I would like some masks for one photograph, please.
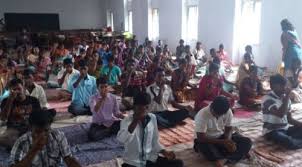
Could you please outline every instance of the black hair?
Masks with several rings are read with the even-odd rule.
[[[133,99],[134,103],[132,104],[136,105],[140,105],[145,106],[150,104],[151,102],[151,98],[149,94],[145,92],[141,92],[139,93],[135,96],[134,97],[134,101]]]
[[[282,31],[294,31],[295,29],[295,28],[291,22],[287,19],[283,19],[281,22],[281,25]]]
[[[101,77],[97,79],[97,84],[98,86],[103,84],[107,84],[107,81],[105,77],[101,76]]]
[[[221,64],[221,61],[219,57],[217,56],[214,57],[212,62],[219,65]]]
[[[218,71],[220,67],[220,65],[215,63],[211,63],[209,66],[209,72],[212,72],[216,70]]]
[[[186,64],[187,64],[187,60],[185,59],[180,59],[179,61],[179,65]]]
[[[65,58],[63,61],[63,62],[64,65],[68,65],[73,64],[72,59],[70,58]]]
[[[225,45],[221,44],[220,43],[219,48],[224,48],[224,46]]]
[[[54,120],[54,118],[56,114],[56,110],[54,109],[40,110],[42,109],[33,109],[33,110],[29,116],[29,124],[32,126],[34,126],[42,128],[51,124]]]
[[[155,75],[156,74],[160,73],[165,72],[164,68],[159,67],[159,69],[158,67],[155,71]]]
[[[23,72],[23,76],[27,77],[31,75],[34,75],[35,73],[32,69],[28,68],[26,68]]]
[[[249,69],[249,72],[252,73],[256,73],[256,75],[258,71],[258,67],[254,65],[251,65]]]
[[[280,85],[285,86],[287,84],[287,80],[281,75],[280,74],[276,74],[270,77],[270,86],[273,87],[273,85]]]
[[[210,107],[217,115],[222,115],[226,114],[229,109],[230,109],[230,105],[229,101],[226,97],[222,96],[219,96],[215,98],[211,104]]]
[[[111,57],[108,57],[108,62],[114,62],[115,58],[113,56],[109,56]]]
[[[158,63],[160,60],[160,56],[155,56],[153,59],[154,64],[155,63]]]
[[[81,53],[83,53],[87,51],[83,48],[82,48],[78,51]]]
[[[16,65],[16,63],[12,60],[8,60],[7,65],[9,67],[15,67]]]
[[[247,45],[245,48],[245,50],[246,52],[248,48],[251,48],[252,50],[252,46],[251,45]]]
[[[82,58],[79,62],[79,66],[82,67],[87,67],[87,61],[83,59]]]
[[[19,84],[23,85],[23,81],[21,79],[15,78],[11,80],[8,85],[10,88],[15,86]]]

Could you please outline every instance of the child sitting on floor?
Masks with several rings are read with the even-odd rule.
[[[279,74],[277,74],[270,77],[270,86],[272,90],[270,93],[263,98],[262,106],[263,116],[263,134],[266,139],[284,147],[291,150],[302,149],[302,133],[300,133],[302,129],[302,122],[297,121],[292,117],[291,110],[291,106],[290,95],[291,89],[286,87],[288,81],[284,77]]]
[[[72,93],[68,91],[68,83],[70,79],[74,75],[79,74],[79,71],[73,68],[73,64],[72,59],[68,58],[67,58],[63,60],[63,62],[64,68],[60,70],[60,71],[57,76],[58,80],[58,84],[60,85],[62,89],[58,92],[58,97],[57,97],[60,101],[64,101],[72,99],[71,98]]]
[[[233,117],[232,111],[230,109],[230,105],[228,99],[222,96],[217,96],[210,105],[198,112],[198,113],[195,117],[195,126],[196,138],[194,142],[194,150],[198,153],[202,153],[207,159],[211,161],[215,161],[217,167],[223,167],[225,163],[235,163],[248,156],[249,150],[251,149],[252,143],[250,139],[242,136],[238,133],[233,133],[232,125],[231,124]]]
[[[114,134],[117,134],[120,128],[120,119],[123,119],[124,117],[121,113],[119,109],[119,105],[116,96],[108,92],[108,85],[106,80],[107,79],[102,77],[98,79],[98,92],[94,95],[90,97],[89,103],[90,109],[92,113],[92,123],[89,130],[88,135],[89,139],[93,141],[100,140],[106,137],[108,137]]]
[[[257,76],[257,71],[258,71],[256,66],[251,66],[249,70],[250,72],[249,76],[242,80],[239,91],[239,98],[240,96],[239,104],[252,109],[256,109],[260,108],[261,104],[255,99],[263,94],[263,89],[262,84],[259,80]]]
[[[123,157],[124,163],[121,167],[142,167],[140,166],[149,167],[183,167],[183,163],[181,160],[175,159],[175,155],[173,152],[167,151],[160,145],[159,140],[159,134],[157,124],[157,120],[155,115],[147,112],[147,107],[151,101],[151,97],[146,93],[140,93],[134,97],[134,113],[122,120],[121,124],[121,128],[117,135],[117,139],[125,145],[125,152]],[[163,156],[159,156],[160,153]]]

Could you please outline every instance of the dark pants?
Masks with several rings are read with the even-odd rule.
[[[299,149],[301,149],[302,147],[302,134],[301,132],[302,128],[294,126],[290,127],[289,126],[288,130],[275,130],[265,135],[265,137],[266,139],[274,142],[282,146],[292,150]]]
[[[109,127],[109,128],[102,125],[97,125],[99,124],[92,123],[88,132],[88,136],[89,140],[95,141],[105,139],[103,138],[110,137],[112,135],[113,135],[117,134],[120,129],[120,121],[117,121],[113,123],[111,127]]]
[[[162,157],[158,157],[157,161],[155,162],[147,161],[146,166],[147,167],[183,167],[184,165],[182,160],[174,159],[176,160],[169,160],[166,158]],[[123,164],[122,167],[134,167],[136,166],[125,164]]]
[[[198,153],[202,153],[205,158],[210,161],[215,161],[223,159],[227,159],[229,163],[235,163],[239,161],[244,158],[248,153],[250,150],[252,145],[252,141],[248,138],[244,137],[237,133],[236,133],[232,135],[232,141],[236,143],[236,147],[237,149],[234,153],[229,153],[223,145],[215,144],[202,143],[196,140],[195,138],[194,145],[194,150]],[[221,139],[224,137],[222,136],[219,138]]]
[[[75,116],[82,115],[92,115],[91,110],[90,112],[90,107],[88,106],[81,106],[73,103],[72,102],[68,108],[68,112],[69,112]]]
[[[162,128],[168,128],[176,126],[178,124],[188,117],[189,117],[189,112],[186,110],[185,110],[167,111],[169,110],[165,111],[156,112],[154,113],[157,119],[158,126]]]
[[[123,90],[125,91],[123,92],[124,96],[129,97],[134,97],[138,94],[143,91],[142,86],[129,86]]]

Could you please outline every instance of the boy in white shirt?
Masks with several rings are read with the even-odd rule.
[[[121,121],[121,126],[117,136],[117,139],[125,145],[125,151],[123,159],[124,163],[121,167],[154,167],[152,166],[161,167],[183,167],[183,161],[175,159],[175,155],[173,152],[167,151],[160,145],[159,140],[159,135],[158,131],[157,122],[155,115],[147,112],[147,108],[151,101],[151,97],[146,93],[140,93],[134,97],[134,113],[130,115]],[[159,156],[160,153],[164,156]]]
[[[201,153],[210,161],[215,161],[217,167],[223,167],[227,163],[234,163],[239,161],[247,156],[250,149],[251,149],[252,143],[250,139],[242,136],[237,133],[233,133],[231,124],[233,116],[228,99],[222,96],[217,96],[214,100],[209,106],[202,109],[198,113],[195,117],[195,126],[196,138],[194,142],[194,148],[196,152]]]

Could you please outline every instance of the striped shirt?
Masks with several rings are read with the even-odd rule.
[[[271,113],[277,110],[281,107],[283,103],[281,98],[272,91],[270,93],[263,97],[262,103],[263,119],[264,124],[263,125],[263,134],[266,134],[274,130],[284,129],[288,129],[289,123],[288,125],[287,115],[286,113],[283,117],[279,117]],[[289,101],[289,110],[291,105],[291,104]]]
[[[62,132],[55,130],[51,130],[49,134],[48,142],[38,154],[36,155],[31,164],[31,167],[57,167],[61,165],[62,163],[63,158],[67,157],[72,156],[72,154],[66,138],[63,132]],[[11,151],[10,160],[10,165],[13,165],[19,162],[24,159],[31,148],[33,143],[32,134],[30,131],[19,138],[14,145]]]

